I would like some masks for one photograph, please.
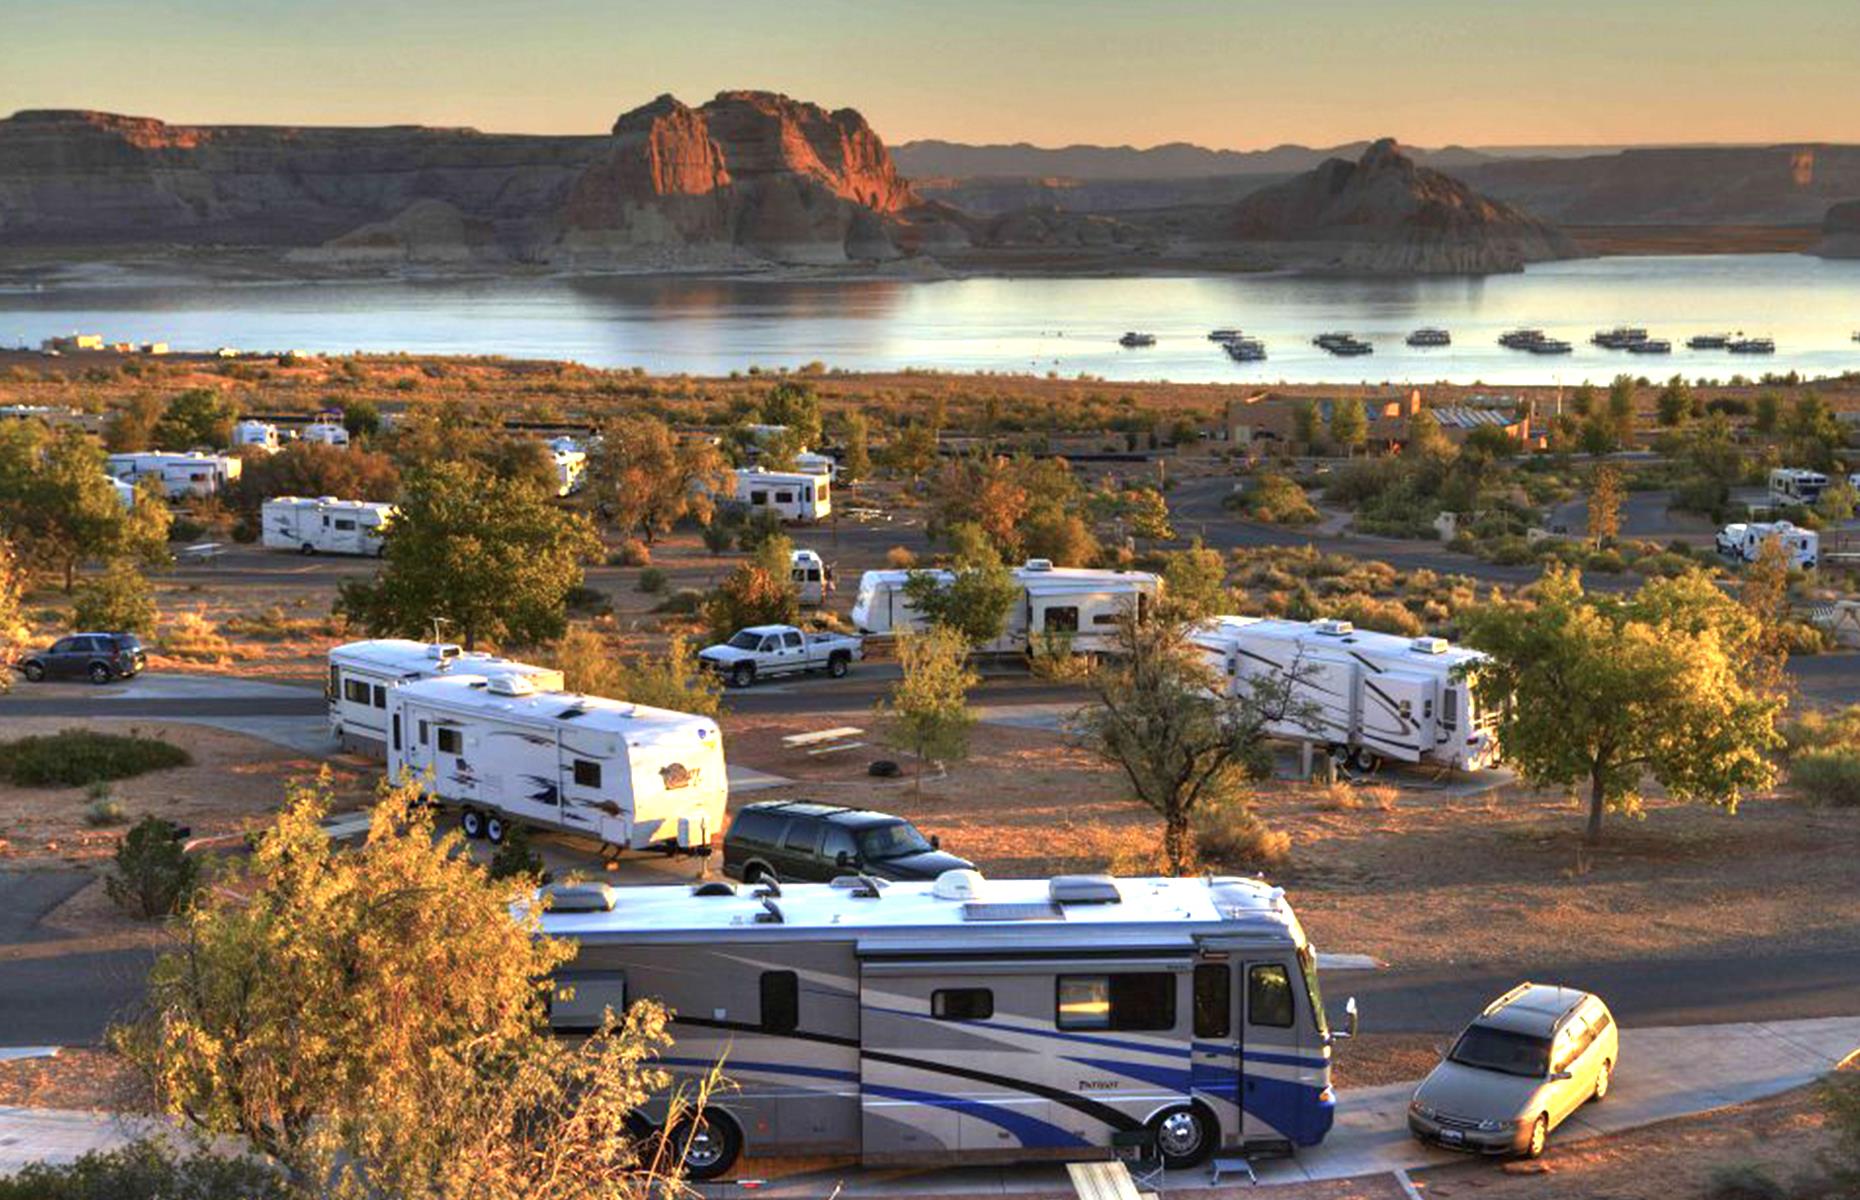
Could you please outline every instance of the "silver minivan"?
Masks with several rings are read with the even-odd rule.
[[[1526,982],[1494,1001],[1460,1034],[1442,1062],[1425,1078],[1409,1104],[1409,1130],[1420,1140],[1447,1148],[1492,1154],[1541,1155],[1549,1133],[1587,1102],[1605,1098],[1618,1062],[1618,1030],[1610,1012],[1598,997],[1577,989]]]

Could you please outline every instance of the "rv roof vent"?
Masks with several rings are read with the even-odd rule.
[[[725,880],[713,880],[693,886],[691,894],[695,897],[711,897],[736,896],[738,892],[736,885],[732,882]]]
[[[334,504],[338,502],[337,497],[333,496],[323,496],[318,498],[318,502],[324,504]]]
[[[980,873],[971,869],[953,869],[942,872],[933,883],[932,896],[937,899],[969,901],[980,897],[984,881]]]
[[[1055,904],[1085,904],[1120,903],[1122,898],[1116,880],[1107,875],[1064,875],[1053,877],[1049,883],[1049,896]]]
[[[459,656],[462,648],[456,644],[434,643],[427,646],[427,657],[438,660],[450,660]]]
[[[785,919],[781,909],[772,897],[761,895],[762,911],[755,914],[754,921],[759,924],[785,924]]]
[[[1031,558],[1026,561],[1024,569],[1033,572],[1049,572],[1055,569],[1053,562],[1047,558]]]
[[[1437,637],[1419,637],[1412,640],[1410,644],[1410,649],[1419,653],[1433,655],[1445,654],[1450,646],[1445,639]]]
[[[848,891],[853,898],[881,898],[882,889],[887,885],[885,881],[872,876],[860,874],[835,876],[830,882],[830,887]]]
[[[1313,631],[1321,635],[1332,636],[1345,636],[1353,633],[1353,624],[1348,621],[1331,618],[1324,618],[1313,622]]]
[[[1064,919],[1064,910],[1054,903],[1034,901],[1030,902],[970,902],[963,905],[962,913],[964,921],[981,922],[1026,921]]]
[[[615,886],[600,883],[550,885],[542,889],[543,894],[551,898],[551,910],[558,913],[575,912],[604,912],[613,910],[619,891]]]
[[[513,696],[528,696],[535,693],[535,686],[529,678],[523,676],[501,675],[488,679],[487,684],[487,691],[494,695]]]

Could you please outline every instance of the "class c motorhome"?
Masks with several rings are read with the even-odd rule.
[[[510,660],[482,652],[468,652],[451,643],[426,643],[405,639],[372,639],[345,644],[330,649],[325,691],[331,735],[345,749],[385,759],[388,730],[388,692],[405,683],[454,674],[469,674],[482,677],[513,675],[526,678],[538,689],[561,689],[564,680],[560,670]]]
[[[452,674],[401,685],[388,691],[388,778],[395,783],[419,781],[430,796],[459,807],[465,835],[499,842],[518,824],[567,832],[598,841],[609,852],[657,850],[707,855],[712,837],[723,832],[728,786],[720,729],[714,719],[564,691],[539,689],[523,677]]]
[[[828,476],[796,472],[777,472],[754,467],[737,469],[734,473],[734,501],[753,515],[762,511],[773,511],[785,522],[815,522],[823,520],[831,514],[831,482]]]
[[[1769,473],[1768,486],[1770,502],[1774,505],[1813,506],[1830,483],[1828,476],[1820,472],[1803,468],[1775,468]]]
[[[239,478],[243,467],[242,459],[230,456],[199,452],[176,453],[162,452],[135,452],[108,455],[105,469],[111,476],[133,485],[144,477],[153,476],[160,479],[165,493],[171,500],[189,497],[209,497],[218,494]]]
[[[262,544],[269,548],[290,550],[305,554],[325,553],[380,556],[385,546],[383,532],[397,510],[392,504],[353,500],[341,500],[333,497],[307,498],[285,496],[267,500],[261,505]]]
[[[578,956],[553,979],[551,1022],[562,1033],[586,1032],[637,999],[656,998],[672,1010],[676,1046],[659,1062],[689,1085],[721,1061],[733,1087],[710,1095],[694,1137],[675,1135],[696,1178],[723,1175],[739,1155],[854,1154],[867,1163],[1102,1157],[1119,1137],[1151,1131],[1170,1166],[1187,1166],[1223,1149],[1289,1150],[1319,1144],[1332,1126],[1331,1033],[1319,993],[1316,956],[1282,890],[1257,879],[1060,877],[1050,880],[990,880],[961,869],[930,882],[888,882],[852,875],[830,884],[560,887],[540,921],[544,935],[574,940]],[[662,1100],[639,1115],[658,1124],[667,1118]]]
[[[1413,638],[1354,629],[1350,622],[1333,620],[1303,621],[1224,616],[1202,623],[1191,636],[1230,693],[1240,693],[1262,678],[1290,684],[1292,712],[1268,726],[1274,736],[1318,744],[1361,769],[1371,769],[1384,759],[1428,763],[1463,771],[1482,770],[1497,761],[1496,723],[1499,713],[1479,706],[1470,682],[1485,656],[1432,637]]]
[[[1055,567],[1046,559],[1032,559],[1012,572],[1021,592],[999,639],[976,649],[989,653],[1026,652],[1044,637],[1064,637],[1075,652],[1100,653],[1113,649],[1117,623],[1129,612],[1141,616],[1160,594],[1161,578],[1144,572]],[[851,618],[862,634],[877,635],[919,631],[925,626],[923,618],[908,602],[904,587],[914,571],[905,569],[870,570],[863,574]],[[945,585],[954,579],[949,571],[928,572]]]

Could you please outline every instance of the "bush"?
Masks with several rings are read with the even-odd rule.
[[[1321,515],[1311,503],[1304,489],[1289,477],[1272,471],[1261,474],[1244,492],[1228,497],[1224,504],[1259,522],[1286,525],[1309,525],[1320,521]]]
[[[176,657],[199,659],[218,659],[230,654],[231,645],[222,633],[199,612],[184,612],[175,616],[161,632],[159,640],[164,651]]]
[[[577,585],[568,589],[564,597],[565,608],[573,612],[590,615],[600,615],[612,612],[612,603],[606,594],[598,589],[582,585]]]
[[[111,565],[103,575],[86,581],[75,590],[73,626],[81,630],[101,630],[146,633],[154,628],[156,617],[153,589],[142,572],[125,559]]]
[[[0,1200],[285,1200],[290,1194],[281,1175],[256,1159],[226,1157],[202,1150],[177,1158],[166,1142],[146,1138],[109,1152],[93,1151],[67,1164],[29,1163],[10,1176],[0,1176]]]
[[[736,534],[736,542],[739,549],[747,554],[753,555],[770,539],[782,535],[781,520],[775,512],[765,509],[743,524]]]
[[[94,828],[122,824],[127,820],[126,812],[122,805],[112,797],[110,785],[102,780],[90,785],[87,791],[89,802],[85,808],[84,817],[87,825]]]
[[[662,599],[653,609],[654,613],[673,615],[693,615],[701,610],[704,600],[704,593],[698,589],[682,588]]]
[[[704,526],[702,533],[702,540],[707,549],[714,554],[722,554],[728,552],[734,544],[736,535],[734,529],[729,525],[721,521],[714,521]]]
[[[150,918],[171,915],[187,904],[198,885],[198,863],[184,852],[180,829],[168,821],[148,815],[131,828],[119,844],[115,856],[115,869],[106,879],[106,890],[113,901],[134,915]]]
[[[1587,555],[1583,568],[1587,571],[1610,574],[1621,574],[1626,568],[1626,564],[1619,552],[1609,549],[1595,551]]]
[[[511,824],[508,829],[505,839],[492,858],[488,867],[491,878],[498,879],[521,877],[539,881],[543,871],[543,862],[533,848],[528,827],[521,824]]]
[[[15,785],[49,787],[89,786],[102,782],[132,777],[151,771],[186,765],[192,760],[185,750],[157,739],[70,729],[51,735],[36,735],[0,744],[0,777]]]
[[[629,538],[616,550],[609,560],[609,565],[628,567],[647,567],[651,561],[651,551],[649,546],[638,538]]]
[[[669,575],[664,569],[655,567],[646,567],[641,570],[637,582],[638,591],[650,595],[663,594],[669,585]]]
[[[1789,782],[1796,791],[1816,803],[1845,807],[1860,806],[1860,748],[1847,746],[1807,749],[1792,758],[1789,768]]]
[[[1253,812],[1250,804],[1243,800],[1232,800],[1225,803],[1201,806],[1194,813],[1192,824],[1198,853],[1206,865],[1230,869],[1258,869],[1280,865],[1289,857],[1291,842],[1289,835],[1271,828]]]
[[[886,551],[885,561],[888,568],[902,570],[908,570],[917,566],[918,558],[916,554],[908,548],[903,546],[894,546]]]

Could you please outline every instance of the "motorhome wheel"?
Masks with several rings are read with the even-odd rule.
[[[1155,1119],[1152,1126],[1156,1134],[1157,1146],[1166,1166],[1172,1170],[1196,1166],[1212,1152],[1216,1138],[1216,1127],[1210,1115],[1199,1106],[1185,1106],[1165,1111]]]
[[[485,817],[475,809],[465,808],[460,812],[460,827],[466,838],[472,840],[476,840],[484,836],[485,830]]]
[[[682,1150],[684,1168],[689,1177],[698,1180],[714,1179],[733,1167],[741,1147],[741,1136],[732,1120],[722,1113],[706,1112],[695,1120],[682,1122],[672,1136],[673,1147]]]

